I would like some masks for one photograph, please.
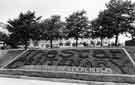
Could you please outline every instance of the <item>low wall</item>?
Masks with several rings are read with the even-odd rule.
[[[94,68],[96,67],[90,68],[82,67],[68,66],[54,66],[40,65],[27,65],[29,66],[25,65],[26,66],[23,66],[17,69],[29,70],[30,71],[36,70],[34,71],[45,72],[43,71],[49,72],[53,71],[53,72],[57,71],[58,72],[72,72],[87,73],[100,73],[111,74],[112,72],[111,68],[100,68],[102,67],[98,68]]]
[[[72,79],[85,81],[89,81],[104,82],[109,82],[122,83],[126,83],[135,84],[135,76],[129,75],[131,76],[127,75],[119,75],[109,74],[111,75],[107,74],[92,74],[84,73],[86,74],[82,73],[83,74],[77,73],[73,73],[65,72],[67,73],[63,72],[42,72],[32,71],[16,70],[7,69],[3,70],[0,70],[0,74],[11,75],[12,77],[21,78],[21,76],[35,77],[40,78],[52,78],[67,79]]]

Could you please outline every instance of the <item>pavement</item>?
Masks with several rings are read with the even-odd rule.
[[[82,81],[78,82],[73,80],[68,80],[62,79],[64,80],[52,79],[48,79],[40,80],[30,79],[26,79],[20,78],[22,79],[10,78],[3,78],[5,77],[1,78],[0,76],[0,85],[135,85],[135,84],[120,83],[106,82],[100,82],[88,81],[90,82],[86,81],[88,82],[83,81],[81,82]],[[70,82],[71,81],[73,82]]]

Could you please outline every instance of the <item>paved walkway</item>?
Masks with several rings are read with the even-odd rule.
[[[9,78],[0,78],[0,81],[1,85],[134,85],[134,84],[120,83],[105,82],[91,82],[93,81],[89,82],[85,82],[75,83],[75,80],[73,83],[73,80],[68,80],[62,79],[64,80],[52,79],[47,79],[41,80],[27,79],[23,79]]]

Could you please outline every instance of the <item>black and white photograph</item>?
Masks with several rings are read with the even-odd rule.
[[[0,85],[135,85],[135,0],[0,0]]]

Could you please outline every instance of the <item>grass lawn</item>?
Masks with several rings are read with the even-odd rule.
[[[17,56],[23,52],[23,50],[0,50],[0,66],[1,68],[4,64],[5,65]]]
[[[134,60],[135,62],[135,47],[125,47],[125,48],[128,52],[130,55]]]

